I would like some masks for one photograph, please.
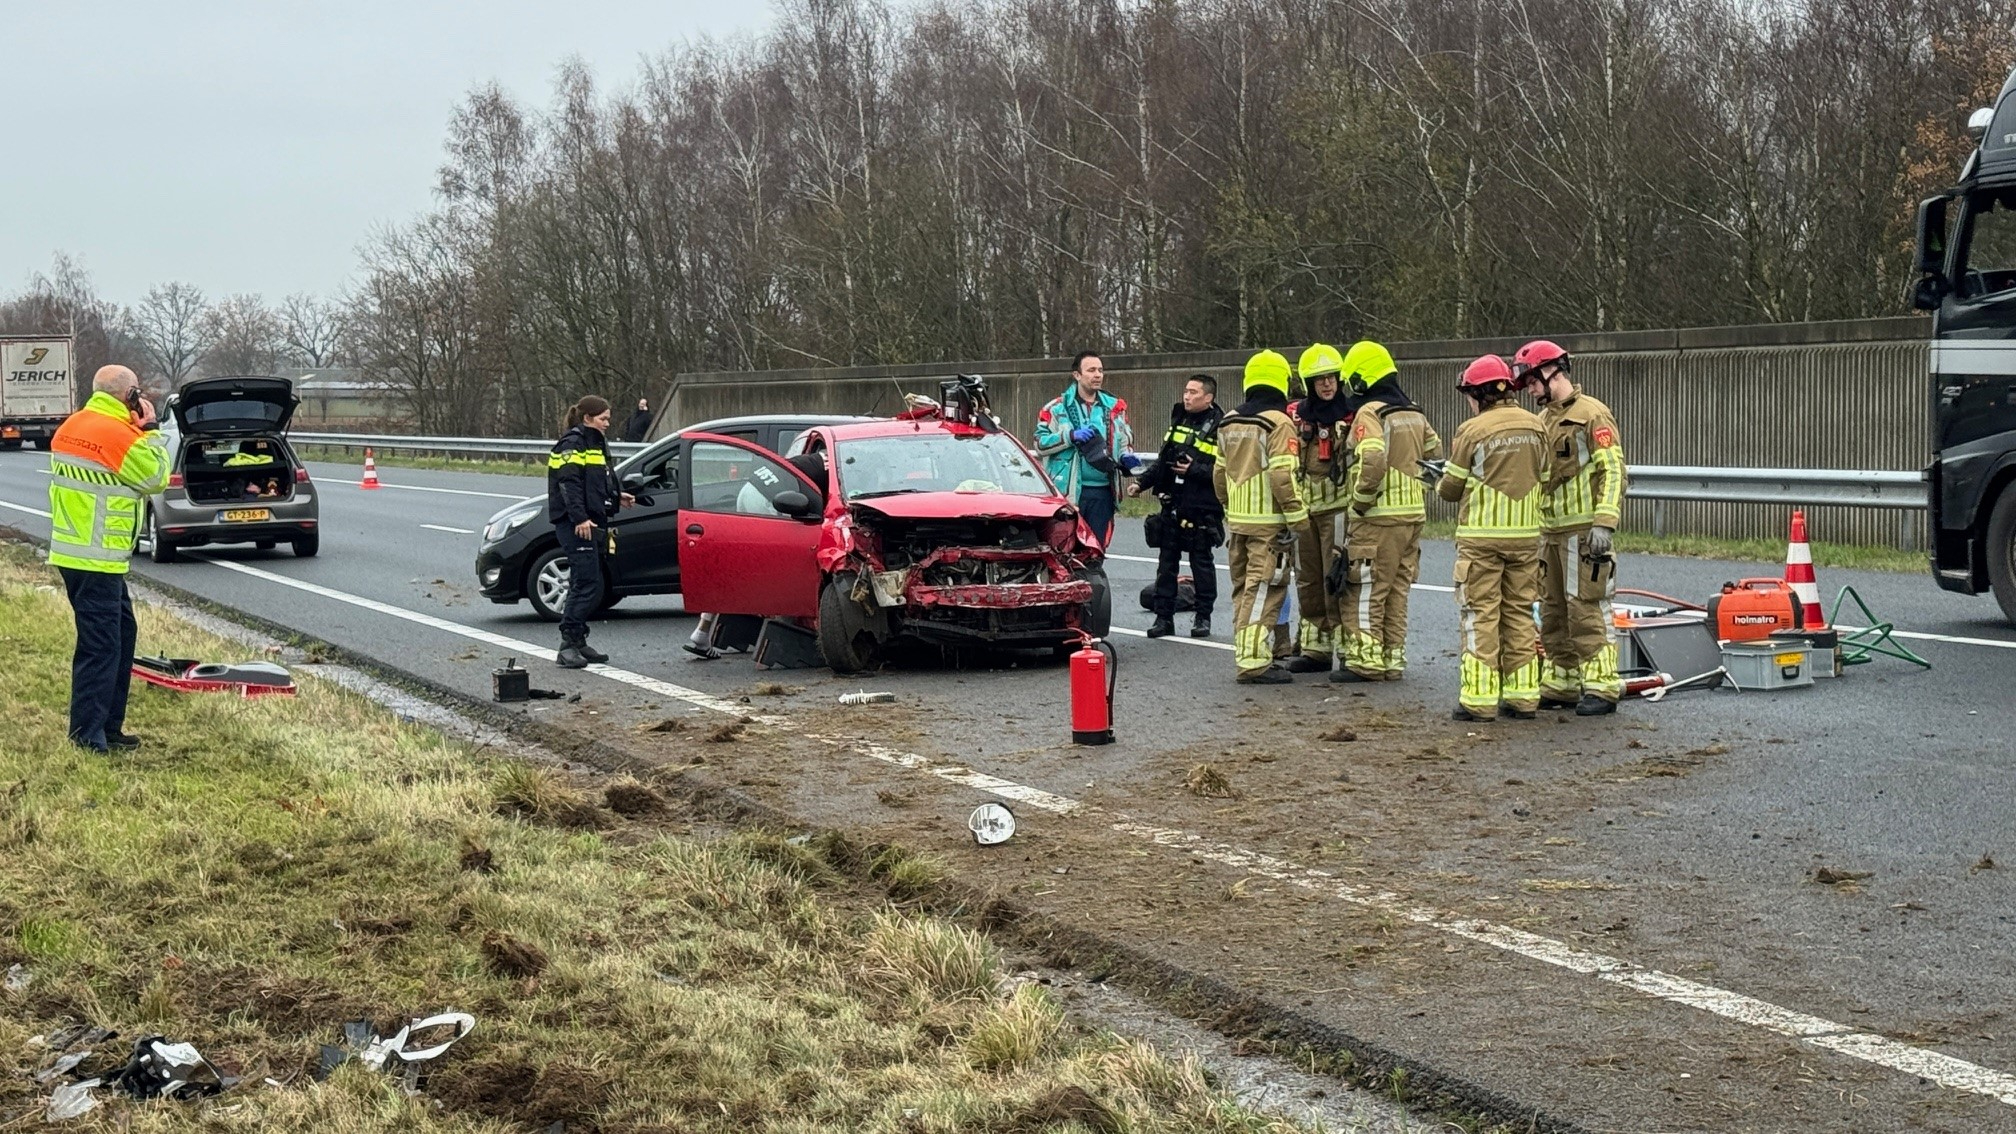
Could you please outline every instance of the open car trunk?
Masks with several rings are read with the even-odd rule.
[[[183,466],[184,488],[191,503],[221,506],[256,506],[291,499],[295,488],[295,468],[278,445],[270,445],[263,464],[229,464],[237,449],[236,443],[192,441],[186,445]]]

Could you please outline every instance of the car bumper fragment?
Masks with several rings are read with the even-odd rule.
[[[914,585],[905,589],[905,598],[909,604],[926,607],[953,607],[977,609],[1014,609],[1044,606],[1071,606],[1090,602],[1093,592],[1092,584],[1081,580],[1063,582],[1012,584],[978,584],[947,586]]]

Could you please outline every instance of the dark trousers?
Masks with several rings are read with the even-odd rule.
[[[1209,547],[1187,552],[1178,547],[1166,545],[1158,549],[1159,557],[1153,595],[1153,613],[1159,617],[1173,617],[1176,607],[1179,568],[1183,557],[1188,554],[1195,595],[1195,614],[1198,619],[1208,618],[1213,610],[1218,591],[1216,572],[1212,551]],[[1173,514],[1166,513],[1171,519],[1170,528],[1174,529]]]
[[[597,540],[593,538],[583,540],[576,534],[572,525],[563,521],[555,524],[560,548],[569,558],[569,592],[563,609],[560,629],[563,640],[585,641],[588,634],[587,620],[598,608],[603,595],[604,583]]]
[[[58,567],[73,611],[76,630],[68,736],[75,743],[99,749],[106,749],[109,738],[123,732],[137,638],[137,627],[125,575]]]
[[[1110,544],[1117,508],[1114,486],[1110,484],[1096,486],[1080,485],[1078,506],[1087,525],[1103,545]]]

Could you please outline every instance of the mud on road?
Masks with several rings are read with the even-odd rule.
[[[1714,849],[1649,870],[1622,870],[1617,850],[1649,828],[1688,823],[1694,778],[1741,776],[1746,765],[1784,752],[1785,737],[1751,736],[1687,745],[1662,740],[1658,706],[1635,706],[1610,719],[1544,713],[1536,722],[1452,723],[1441,702],[1403,685],[1365,692],[1317,683],[1257,691],[1192,743],[1169,749],[1012,746],[1016,738],[1069,738],[1063,722],[1007,721],[971,693],[906,695],[899,704],[838,708],[835,697],[860,685],[815,673],[752,683],[743,695],[752,716],[738,730],[680,704],[595,696],[538,715],[593,735],[657,767],[744,792],[808,823],[939,855],[965,880],[1055,924],[1075,926],[1190,973],[1206,974],[1361,1046],[1449,1076],[1526,1113],[1587,1130],[1993,1130],[2016,1124],[2009,1106],[1473,941],[1395,913],[1414,902],[1631,962],[1999,1068],[2016,1062],[2002,1010],[1910,989],[1859,986],[1854,947],[1874,947],[1937,912],[1868,878],[1826,884],[1805,873],[1762,895]],[[893,747],[1062,795],[1085,806],[1066,815],[1015,804],[1019,831],[1005,846],[977,848],[964,819],[988,794],[813,738]],[[1255,851],[1392,900],[1354,905],[1221,850]],[[1771,931],[1773,906],[1789,901],[1838,930],[1818,941],[1782,940]],[[2007,900],[2007,876],[1956,865],[1953,886],[1974,889],[1970,900]],[[1804,837],[1790,826],[1751,833],[1757,846]],[[1197,836],[1172,847],[1140,835],[1142,827]],[[957,681],[973,689],[1009,675],[972,674]],[[759,723],[771,712],[789,716],[788,732]],[[1822,856],[1811,869],[1857,872]]]

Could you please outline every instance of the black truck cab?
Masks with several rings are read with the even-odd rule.
[[[1914,306],[1934,313],[1934,339],[1931,349],[1933,459],[1927,471],[1932,570],[1941,588],[1971,595],[1992,590],[2006,617],[2016,623],[2016,461],[2016,95],[2016,74],[2011,74],[1992,107],[1976,111],[1968,124],[1980,139],[1953,189],[1920,203],[1917,228],[1917,280],[1912,298]]]

